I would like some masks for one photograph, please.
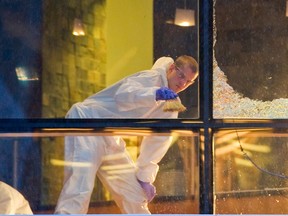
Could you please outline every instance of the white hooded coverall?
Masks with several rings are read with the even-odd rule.
[[[65,179],[63,188],[56,207],[55,213],[66,214],[83,214],[87,213],[96,175],[110,192],[113,198],[119,207],[122,213],[129,214],[150,214],[147,203],[147,199],[137,179],[146,182],[154,183],[159,167],[157,165],[166,153],[171,143],[171,137],[167,136],[146,136],[141,143],[140,152],[135,165],[128,153],[126,152],[124,140],[120,137],[104,136],[67,136],[65,139],[65,160],[71,162],[81,162],[67,167],[65,167]],[[66,118],[177,118],[178,112],[162,112],[164,101],[155,101],[156,90],[162,87],[168,87],[168,82],[166,76],[166,70],[174,61],[169,57],[162,57],[156,61],[151,70],[142,71],[127,77],[107,88],[89,97],[81,103],[77,103],[73,105],[67,114]]]
[[[14,215],[15,214],[28,215],[32,215],[33,213],[28,202],[24,197],[22,194],[12,187],[5,183],[0,181],[0,214]]]

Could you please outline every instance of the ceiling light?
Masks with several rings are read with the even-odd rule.
[[[177,7],[175,15],[175,20],[174,24],[180,26],[187,27],[196,25],[195,24],[195,12],[194,10],[186,9],[178,9]]]

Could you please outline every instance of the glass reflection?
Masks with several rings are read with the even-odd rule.
[[[0,99],[5,102],[0,104],[0,118],[24,118],[41,117],[41,85],[40,81],[41,67],[41,32],[42,12],[41,1],[35,0],[29,0],[24,2],[12,0],[13,1],[0,1],[0,41],[1,47],[0,62],[0,84],[1,92]]]
[[[63,185],[64,171],[66,167],[73,167],[81,173],[86,169],[90,168],[92,164],[88,163],[77,162],[65,159],[64,141],[65,137],[70,139],[75,136],[81,139],[102,138],[107,139],[116,134],[122,137],[126,144],[127,154],[131,155],[132,163],[123,163],[123,154],[113,154],[101,159],[102,163],[101,172],[108,176],[106,184],[112,181],[119,181],[124,172],[124,174],[134,175],[135,169],[134,164],[139,156],[140,147],[143,137],[151,137],[155,136],[168,137],[172,136],[172,143],[168,151],[159,164],[160,168],[155,182],[154,183],[157,189],[157,195],[151,203],[149,203],[149,208],[152,213],[179,213],[187,214],[199,212],[199,192],[198,139],[198,133],[189,131],[174,131],[170,133],[159,133],[155,134],[149,130],[127,130],[117,131],[111,130],[100,133],[95,133],[91,130],[67,131],[60,130],[54,133],[49,130],[45,130],[34,134],[1,134],[0,142],[1,154],[1,159],[5,160],[5,168],[1,169],[1,180],[12,186],[24,195],[30,204],[34,214],[49,213],[53,213]],[[90,205],[88,213],[120,213],[120,209],[117,207],[111,194],[103,185],[100,180],[101,176],[95,179],[95,185],[92,193]],[[73,142],[68,144],[72,146]]]
[[[287,185],[288,173],[286,168],[287,160],[287,140],[288,142],[287,130],[280,131],[276,131],[272,129],[235,129],[231,130],[221,130],[216,132],[214,136],[215,150],[215,162],[214,166],[215,184],[215,213],[220,214],[274,214],[287,214],[288,210],[286,207]]]

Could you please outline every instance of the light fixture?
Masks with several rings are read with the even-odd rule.
[[[81,19],[79,18],[75,18],[74,21],[73,29],[73,33],[72,34],[76,36],[83,36],[85,35],[84,26],[84,25]]]
[[[19,66],[15,68],[15,70],[17,77],[19,81],[32,81],[39,80],[39,77],[35,69],[31,67],[21,66]]]
[[[85,34],[84,26],[83,21],[83,17],[82,4],[81,0],[77,0],[76,5],[75,11],[75,15],[73,27],[73,32],[71,33],[75,36],[84,36]]]
[[[175,20],[174,24],[177,25],[185,27],[194,26],[195,24],[195,20],[194,15],[195,17],[195,12],[194,10],[184,9],[178,9],[177,7],[175,16]]]
[[[182,9],[176,8],[174,24],[180,26],[185,27],[194,26],[195,24],[195,11],[190,9],[187,9],[186,6],[186,0],[184,2],[184,9]]]
[[[288,17],[288,0],[286,2],[286,17]]]

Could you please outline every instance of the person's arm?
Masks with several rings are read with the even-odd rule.
[[[172,141],[172,137],[168,136],[149,136],[144,138],[141,144],[140,150],[140,154],[137,160],[136,167],[137,167],[136,176],[147,197],[148,202],[152,201],[156,194],[156,189],[152,182],[154,182],[159,169],[158,164],[163,157],[166,153]]]
[[[166,79],[166,72],[170,65],[174,63],[174,60],[170,57],[161,57],[155,62],[151,69],[152,70],[147,70],[132,76],[126,78],[121,85],[113,98],[116,100],[119,110],[124,111],[128,111],[136,108],[145,107],[151,107],[151,105],[157,105],[156,98],[156,91],[161,87],[167,87],[168,84]],[[165,78],[160,76],[163,76],[160,71],[165,72]]]
[[[143,138],[143,140],[141,144],[139,157],[137,159],[136,164],[137,168],[137,172],[136,175],[138,179],[144,182],[148,182],[152,183],[154,182],[159,169],[158,163],[159,163],[164,156],[168,150],[170,146],[172,141],[172,137],[170,136],[148,136]]]

